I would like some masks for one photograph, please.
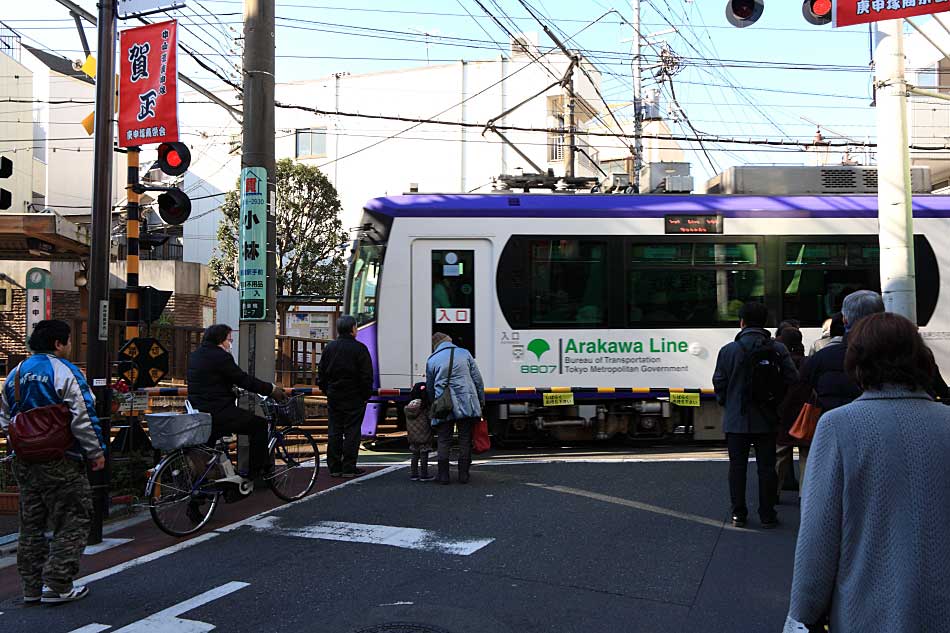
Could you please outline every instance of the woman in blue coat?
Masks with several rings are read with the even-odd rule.
[[[449,484],[449,453],[454,427],[458,427],[460,452],[458,466],[458,483],[468,483],[472,449],[472,429],[481,417],[484,404],[484,385],[475,360],[467,350],[453,344],[451,337],[437,331],[432,337],[433,353],[428,359],[426,367],[426,391],[431,403],[438,401],[449,382],[452,411],[441,418],[433,416],[431,422],[437,433],[438,481],[442,484]],[[451,376],[448,374],[451,360]]]
[[[945,534],[950,520],[950,408],[934,402],[928,392],[935,370],[934,360],[913,323],[897,314],[879,313],[862,318],[849,333],[845,369],[864,393],[852,402],[824,414],[819,421],[808,461],[808,484],[804,489],[787,631],[794,630],[794,621],[802,622],[812,631],[822,630],[827,620],[833,633],[946,633],[950,619],[950,541]]]

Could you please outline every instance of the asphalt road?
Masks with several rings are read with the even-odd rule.
[[[505,633],[543,631],[745,632],[781,631],[787,608],[799,507],[780,505],[781,526],[765,532],[752,520],[746,530],[729,527],[725,461],[661,461],[595,463],[581,462],[476,465],[469,486],[409,483],[405,468],[394,467],[265,515],[213,531],[177,552],[95,579],[84,602],[55,607],[0,602],[0,632],[145,633],[227,631],[359,633]],[[756,499],[751,465],[749,501]]]

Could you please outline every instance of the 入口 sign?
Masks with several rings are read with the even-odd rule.
[[[908,18],[916,16],[942,12],[950,10],[950,0],[836,0],[833,9],[833,27],[840,27],[886,20]]]
[[[467,308],[436,308],[435,313],[435,321],[437,324],[441,323],[464,324],[471,323],[471,309]]]
[[[154,143],[175,142],[179,141],[177,85],[177,22],[173,20],[125,30],[120,34],[119,101],[118,124],[119,137],[118,142],[120,147],[131,147]]]

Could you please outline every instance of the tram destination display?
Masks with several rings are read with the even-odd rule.
[[[723,234],[723,215],[667,215],[664,219],[665,234]]]

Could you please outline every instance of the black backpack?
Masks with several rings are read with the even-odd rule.
[[[784,397],[787,388],[783,376],[781,355],[775,346],[773,338],[765,341],[745,350],[744,361],[745,386],[743,400],[743,405],[750,403],[774,408],[778,406]]]

